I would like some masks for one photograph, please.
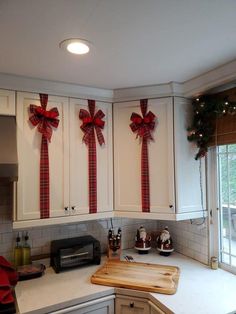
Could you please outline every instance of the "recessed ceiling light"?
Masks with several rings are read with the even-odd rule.
[[[85,54],[89,52],[91,44],[87,41],[83,39],[77,38],[70,38],[72,39],[67,39],[63,41],[59,44],[59,47],[65,49],[71,53],[76,54]]]

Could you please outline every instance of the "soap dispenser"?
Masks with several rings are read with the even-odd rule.
[[[14,263],[15,267],[21,266],[22,264],[22,248],[20,242],[21,240],[19,232],[18,233],[16,239],[16,244],[14,250]]]
[[[27,265],[31,264],[31,248],[29,244],[29,236],[27,231],[24,236],[24,242],[22,248],[22,263],[23,265]]]

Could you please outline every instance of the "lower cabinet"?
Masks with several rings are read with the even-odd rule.
[[[154,303],[149,300],[144,298],[127,296],[121,295],[116,295],[115,304],[115,314],[166,314],[162,310],[157,307]]]
[[[111,295],[109,296],[97,299],[83,303],[70,307],[60,310],[52,312],[49,313],[51,314],[62,314],[66,313],[71,314],[114,314],[114,303],[115,295]]]

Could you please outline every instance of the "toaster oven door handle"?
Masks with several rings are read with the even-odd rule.
[[[88,252],[80,252],[82,253],[78,253],[69,255],[61,256],[62,259],[71,258],[71,257],[82,256],[87,255],[90,253]]]

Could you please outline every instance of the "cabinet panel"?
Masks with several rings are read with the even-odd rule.
[[[75,214],[85,214],[89,213],[88,174],[88,148],[82,140],[84,134],[80,128],[82,122],[79,118],[79,113],[80,109],[88,110],[88,104],[87,100],[74,99],[70,99],[70,205],[76,207]],[[100,109],[104,112],[105,116],[103,119],[105,123],[104,129],[102,131],[105,141],[105,145],[100,146],[98,143],[96,137],[97,157],[97,196],[98,212],[112,211],[113,207],[113,177],[112,140],[112,105],[108,103],[96,102],[96,111]]]
[[[33,127],[29,121],[29,108],[30,104],[34,104],[40,106],[39,94],[23,93],[17,93],[17,134],[18,146],[19,168],[19,178],[17,190],[17,219],[21,220],[36,219],[40,218],[39,195],[40,186],[39,182],[40,168],[40,151],[42,134],[38,132],[37,127]],[[49,96],[47,108],[48,110],[54,107],[58,108],[60,121],[58,128],[53,130],[51,142],[48,144],[49,154],[50,182],[50,217],[56,217],[65,215],[64,207],[69,205],[68,191],[69,185],[68,179],[69,171],[69,164],[68,160],[69,156],[68,135],[68,98]]]
[[[111,295],[113,296],[109,296],[97,299],[83,303],[67,308],[60,310],[52,312],[49,313],[54,314],[103,314],[114,314],[114,300],[115,296]]]
[[[130,119],[132,112],[140,113],[140,106],[139,101],[126,102],[128,103],[114,104],[114,154],[115,190],[115,209],[123,211],[141,211],[141,142],[131,130],[129,126],[131,122]],[[153,131],[154,142],[152,141],[148,144],[149,162],[150,188],[150,196],[151,212],[166,213],[173,213],[174,207],[174,185],[173,173],[174,169],[173,164],[173,115],[172,102],[170,98],[165,98],[161,99],[153,99],[148,101],[148,110],[151,110],[157,117],[157,123],[154,133]],[[169,205],[173,206],[171,209]]]
[[[3,115],[11,115],[15,116],[15,91],[4,90],[0,90],[0,114]]]
[[[175,97],[174,109],[175,123],[174,127],[175,149],[175,170],[176,174],[175,178],[176,182],[176,213],[184,213],[202,211],[206,206],[205,193],[206,189],[205,170],[205,159],[197,160],[193,159],[197,152],[198,148],[187,140],[187,129],[191,123],[191,109],[190,111],[191,102],[185,99]]]

